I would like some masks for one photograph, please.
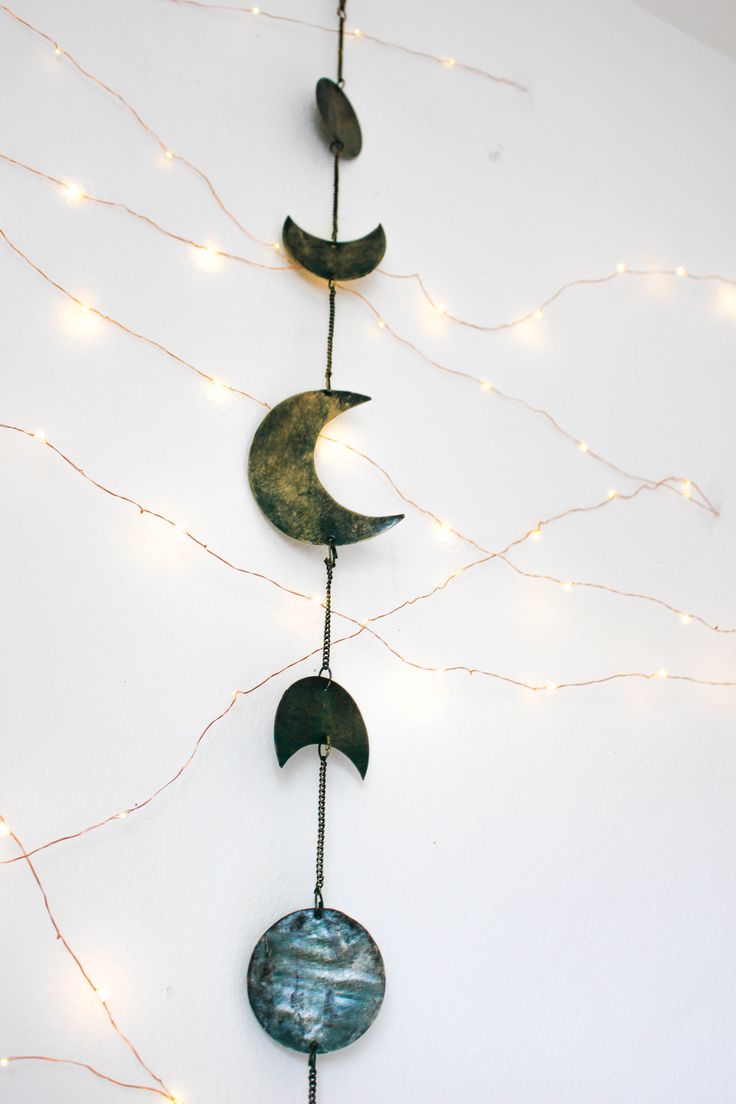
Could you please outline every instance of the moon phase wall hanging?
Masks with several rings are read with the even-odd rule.
[[[402,519],[403,515],[372,517],[353,512],[336,502],[319,481],[314,462],[315,444],[324,425],[344,411],[368,401],[368,396],[332,389],[336,281],[358,279],[374,270],[383,257],[387,241],[381,225],[355,241],[337,241],[340,161],[360,154],[363,138],[357,116],[343,90],[343,53],[346,0],[339,0],[337,81],[322,78],[316,85],[317,107],[333,158],[332,240],[315,237],[287,217],[283,229],[283,243],[296,263],[327,282],[329,311],[325,387],[287,397],[268,413],[257,430],[249,453],[248,476],[251,489],[262,512],[278,529],[299,541],[326,546],[325,622],[320,674],[300,679],[284,693],[276,713],[274,729],[276,756],[281,767],[301,748],[316,745],[318,766],[318,809],[314,905],[282,917],[263,934],[252,953],[247,976],[248,998],[258,1022],[277,1042],[308,1055],[308,1100],[316,1103],[317,1055],[343,1048],[363,1035],[380,1011],[385,989],[385,971],[380,951],[368,931],[344,913],[325,906],[323,897],[327,762],[333,748],[347,756],[364,779],[368,767],[369,743],[365,724],[353,697],[333,680],[330,664],[332,583],[340,546],[352,544],[383,533]]]

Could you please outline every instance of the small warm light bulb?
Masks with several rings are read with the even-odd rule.
[[[683,612],[679,616],[680,621],[684,626],[690,623],[691,619],[690,614]]]
[[[537,309],[534,313],[533,317],[538,322],[542,320],[543,316],[543,312],[541,309]]]
[[[563,582],[562,585],[562,589],[567,592],[570,592],[573,588],[573,584],[570,582]]]
[[[529,534],[531,539],[535,541],[541,540],[542,536],[542,531],[540,527],[538,527],[533,530]]]
[[[681,485],[682,494],[686,497],[690,498],[692,488],[692,484],[690,480],[684,480]]]
[[[78,202],[85,198],[85,193],[83,188],[78,184],[74,182],[67,182],[60,188],[65,199],[70,202]]]
[[[589,450],[589,445],[584,441],[580,441],[577,446],[578,450],[582,453],[587,453]]]
[[[106,1002],[109,996],[109,992],[105,989],[101,988],[95,988],[94,992],[96,996],[101,1003]]]
[[[446,312],[446,305],[443,303],[439,303],[436,308],[439,313],[444,315]]]
[[[666,668],[660,667],[657,673],[657,677],[661,679],[666,679],[668,676],[668,672]]]
[[[625,263],[619,262],[616,266],[616,273],[620,275],[625,273],[627,270]]]
[[[546,685],[546,689],[549,691],[554,691],[558,689],[558,684],[555,682],[548,682]]]
[[[187,534],[187,529],[183,524],[179,522],[175,522],[174,527],[177,532],[181,534]]]
[[[47,438],[43,430],[37,429],[33,434],[33,438],[45,444],[47,443]]]
[[[322,605],[322,596],[319,594],[314,594],[310,597],[312,602],[317,605]]]
[[[0,1061],[0,1067],[6,1068],[9,1064],[9,1059],[5,1057],[3,1057]]]
[[[485,391],[488,392],[492,391],[492,385],[489,380],[483,379],[480,383],[481,388]]]
[[[259,6],[255,6],[251,8],[252,15],[256,15],[260,14],[261,10]]]
[[[169,149],[165,149],[164,154],[165,158],[169,160],[173,159],[174,155],[172,151]]]
[[[9,825],[3,819],[0,823],[0,837],[7,837],[11,834],[11,830]]]
[[[678,265],[675,270],[677,276],[684,277],[688,275],[687,270],[683,265]]]
[[[356,37],[360,37],[362,33],[362,31],[361,30],[356,28],[352,32],[353,36]]]
[[[278,241],[274,241],[270,244],[274,250],[278,252],[281,250],[281,245]]]
[[[384,320],[382,318],[378,320],[377,325],[379,329],[384,329],[386,324]]]
[[[61,48],[57,45],[54,48],[54,52],[56,56],[60,56],[63,52]]]
[[[618,493],[616,489],[612,488],[608,490],[608,495],[607,495],[609,500],[617,497]]]
[[[447,67],[451,67],[455,66],[456,62],[456,59],[452,58],[446,58],[445,60],[444,58],[444,63]]]
[[[450,526],[445,523],[439,522],[436,525],[436,538],[442,542],[450,542],[453,538],[453,532]]]

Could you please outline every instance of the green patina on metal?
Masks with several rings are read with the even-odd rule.
[[[274,726],[274,741],[279,764],[283,767],[293,754],[305,746],[325,744],[342,752],[351,760],[364,779],[367,771],[369,756],[369,741],[365,723],[356,703],[348,692],[334,681],[318,676],[310,676],[300,680],[287,689],[278,706]]]
[[[328,78],[321,78],[316,85],[316,101],[319,114],[330,143],[330,150],[342,158],[352,159],[358,156],[362,148],[362,133],[357,116],[348,98],[340,86]]]
[[[350,392],[320,390],[300,393],[283,400],[267,414],[256,432],[250,451],[248,469],[250,486],[260,508],[276,527],[293,538],[309,543],[327,545],[331,540],[337,545],[351,544],[378,535],[401,521],[404,514],[372,517],[351,511],[336,502],[319,481],[314,462],[314,449],[323,426],[344,411],[368,401],[369,397]]]
[[[380,263],[386,251],[386,236],[381,224],[362,238],[350,241],[331,241],[319,238],[305,231],[287,216],[282,229],[283,242],[292,258],[310,272],[327,280],[347,281],[357,279],[371,273]]]
[[[263,1028],[278,1042],[297,1051],[322,1053],[339,1050],[355,1041],[370,1027],[380,1009],[385,991],[385,971],[380,951],[369,933],[357,922],[339,911],[325,908],[300,910],[282,918],[265,933],[256,945],[249,964],[247,982],[249,999],[255,1015]]]

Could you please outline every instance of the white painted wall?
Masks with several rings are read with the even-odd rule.
[[[354,694],[369,724],[373,759],[366,784],[335,760],[330,777],[327,901],[365,922],[384,952],[390,982],[383,1012],[359,1044],[320,1063],[320,1099],[540,1104],[724,1104],[734,1096],[736,691],[655,679],[536,695],[487,678],[413,671],[365,636],[335,651],[335,677]],[[504,73],[531,85],[531,95],[356,41],[347,50],[348,87],[364,126],[365,155],[344,171],[343,234],[356,237],[383,220],[392,272],[420,272],[437,298],[467,318],[500,322],[533,307],[565,282],[627,265],[736,275],[734,219],[736,69],[631,4],[602,0],[373,4],[351,0],[350,25]],[[96,491],[36,441],[0,432],[3,575],[3,763],[0,808],[29,848],[141,801],[173,774],[230,695],[319,644],[321,610],[221,566],[167,527]],[[278,771],[270,731],[279,696],[313,661],[246,698],[211,732],[184,778],[140,814],[38,856],[37,865],[59,923],[143,1056],[189,1104],[284,1104],[306,1098],[306,1065],[260,1032],[245,1001],[244,972],[254,941],[280,914],[310,902],[317,770],[309,754]],[[464,331],[433,315],[412,286],[373,276],[363,288],[393,326],[443,363],[479,375],[551,412],[569,429],[629,471],[696,478],[723,510],[719,520],[664,492],[563,521],[515,553],[524,569],[654,594],[723,626],[734,626],[734,301],[715,283],[632,277],[567,292],[537,324],[493,336]],[[189,372],[111,327],[69,313],[58,294],[2,247],[3,420],[44,432],[96,479],[180,520],[228,558],[309,594],[322,589],[321,555],[283,540],[258,514],[243,477],[248,445],[262,414],[245,400],[218,404]],[[173,149],[205,167],[245,226],[273,240],[287,212],[315,233],[328,232],[330,165],[312,124],[311,86],[333,67],[333,39],[301,28],[150,0],[15,0],[17,8],[133,102]],[[299,277],[227,263],[208,273],[195,265],[190,251],[116,211],[66,203],[48,183],[1,163],[0,225],[54,279],[200,366],[271,402],[321,382],[326,317],[323,290]],[[383,333],[356,299],[339,301],[336,384],[374,397],[338,429],[379,461],[410,496],[491,549],[502,547],[543,517],[635,487],[581,454],[539,418],[431,368]],[[477,666],[541,684],[660,668],[713,680],[735,678],[734,642],[647,603],[521,579],[498,561],[467,573],[444,592],[381,623],[387,641],[418,663]],[[181,164],[168,163],[122,109],[2,13],[1,151],[150,215],[176,232],[263,260],[270,255],[240,235]],[[54,935],[26,866],[3,868],[0,1051],[77,1058],[125,1081],[142,1078]],[[362,619],[430,588],[475,555],[414,512],[392,534],[340,554],[335,604]],[[71,1069],[27,1063],[0,1070],[0,1097],[11,1104],[99,1104],[143,1097]],[[392,512],[401,504],[380,474],[343,450],[323,449],[319,469],[337,497],[366,512]],[[275,10],[331,23],[333,3],[274,0]]]

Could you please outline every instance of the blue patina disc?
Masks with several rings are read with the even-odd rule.
[[[255,1015],[262,1026],[275,1040],[295,1050],[308,1052],[314,1044],[320,1053],[338,1050],[352,1043],[368,1029],[379,1011],[385,993],[385,971],[380,951],[369,933],[357,922],[339,911],[325,908],[299,910],[280,919],[257,942],[248,969],[248,996]]]

